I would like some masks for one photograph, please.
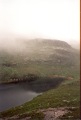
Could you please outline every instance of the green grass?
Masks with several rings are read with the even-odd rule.
[[[18,116],[20,120],[21,119],[28,117],[31,117],[30,120],[43,120],[44,116],[45,116],[42,112],[38,112],[32,111],[33,112],[22,114],[21,114]]]
[[[47,64],[49,65],[45,64],[47,65],[43,64],[35,64],[37,63],[34,64],[20,65],[13,67],[3,67],[5,66],[0,67],[1,78],[0,82],[2,82],[0,83],[10,81],[10,78],[14,76],[21,77],[24,75],[30,74],[34,74],[39,76],[40,77],[45,77],[53,75],[59,75],[67,77],[71,77],[75,78],[72,80],[76,80],[80,78],[79,73],[80,69],[79,71],[79,67],[75,66],[62,66]]]

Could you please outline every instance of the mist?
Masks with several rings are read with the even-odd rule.
[[[32,41],[31,43],[32,47],[33,45],[34,40],[39,40],[40,41],[44,40],[48,40],[48,38],[38,38],[32,37],[34,38],[30,38],[23,36],[19,36],[21,35],[17,36],[19,35],[6,34],[8,35],[0,36],[0,50],[3,50],[7,52],[12,54],[13,52],[13,54],[17,52],[17,53],[23,51],[23,52],[27,52],[29,50],[30,51],[34,51],[32,49],[28,49],[30,46],[29,42]],[[80,43],[78,42],[74,42],[76,41],[72,42],[73,41],[69,42],[65,41],[66,42],[74,48],[79,50],[80,48]],[[59,39],[50,39],[49,37],[49,40],[57,40]],[[61,41],[62,41],[64,40],[59,40]],[[35,47],[37,47],[36,45]]]
[[[36,38],[45,39],[60,40],[65,41],[69,44],[73,46],[75,48],[79,48],[80,40],[80,33],[79,29],[80,23],[80,18],[79,13],[80,13],[79,9],[80,7],[79,3],[80,4],[79,0],[68,1],[62,0],[46,0],[29,0],[31,1],[23,0],[16,0],[12,1],[8,0],[0,0],[0,23],[0,49],[4,49],[10,51],[16,51],[19,49],[25,49],[22,47],[25,47],[20,41],[25,39],[27,41],[33,39],[38,39]]]

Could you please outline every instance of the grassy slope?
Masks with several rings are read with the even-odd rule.
[[[29,73],[35,74],[35,75],[43,77],[47,76],[58,75],[62,75],[68,77],[72,77],[76,80],[75,78],[77,78],[75,77],[79,78],[78,71],[79,71],[77,66],[67,66],[63,65],[65,66],[61,65],[62,66],[56,65],[46,64],[42,64],[38,63],[40,64],[35,63],[33,64],[34,63],[30,63],[32,64],[20,65],[13,67],[6,67],[4,66],[0,67],[0,72],[3,72],[1,73],[2,79],[0,81],[1,82],[5,81],[3,82],[10,81],[10,77],[17,76],[17,77],[21,77],[28,74]]]

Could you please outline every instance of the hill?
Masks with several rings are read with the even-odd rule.
[[[48,109],[52,109],[54,114],[54,110],[59,109],[61,110],[61,107],[68,111],[69,112],[62,116],[61,117],[60,119],[66,119],[71,120],[71,117],[73,120],[76,119],[80,119],[80,69],[80,58],[79,51],[73,48],[67,43],[63,41],[39,39],[29,40],[30,41],[20,39],[16,41],[16,46],[8,47],[1,49],[0,50],[0,82],[3,83],[13,82],[17,79],[19,83],[22,80],[27,80],[31,81],[32,80],[36,80],[31,82],[30,81],[31,88],[33,85],[33,90],[35,90],[39,92],[38,89],[41,90],[43,86],[43,92],[45,88],[46,90],[46,84],[47,86],[47,91],[33,99],[32,101],[27,102],[22,105],[0,113],[0,117],[4,119],[25,119],[29,117],[33,120],[39,119],[42,120],[47,115],[42,112],[38,112],[44,110],[45,110],[48,116]],[[55,89],[53,85],[54,83],[57,84],[58,82],[58,85]],[[51,90],[48,89],[50,85],[53,86]],[[60,79],[58,78],[65,79],[60,81]],[[53,112],[49,110],[50,114]],[[26,88],[28,86],[25,86],[25,90]],[[37,84],[37,88],[36,90],[36,86]]]
[[[6,47],[2,49],[0,49],[0,81],[5,81],[15,77],[23,77],[21,76],[33,73],[31,74],[43,75],[47,75],[49,70],[46,70],[47,68],[50,69],[51,73],[53,73],[53,67],[59,66],[64,66],[73,67],[79,65],[79,51],[78,51],[70,46],[69,44],[63,41],[56,40],[38,39],[28,40],[24,40],[20,39],[22,40],[16,40],[15,48],[13,45],[13,47],[9,49],[9,46]],[[52,65],[52,70],[51,68]]]

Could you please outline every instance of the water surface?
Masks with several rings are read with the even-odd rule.
[[[8,109],[14,107],[18,106],[28,101],[32,100],[32,99],[45,91],[56,88],[56,87],[60,85],[62,81],[64,81],[65,78],[49,78],[51,79],[47,78],[43,78],[43,80],[41,77],[41,79],[33,81],[28,83],[29,82],[25,82],[14,84],[6,84],[0,85],[0,112]]]
[[[16,84],[17,85],[14,84],[10,85],[12,84],[8,85],[4,85],[0,86],[0,112],[8,109],[22,104],[26,102],[31,100],[39,94],[40,93],[37,93],[28,89],[28,91],[26,88],[26,90],[22,87],[20,86],[22,85]]]

